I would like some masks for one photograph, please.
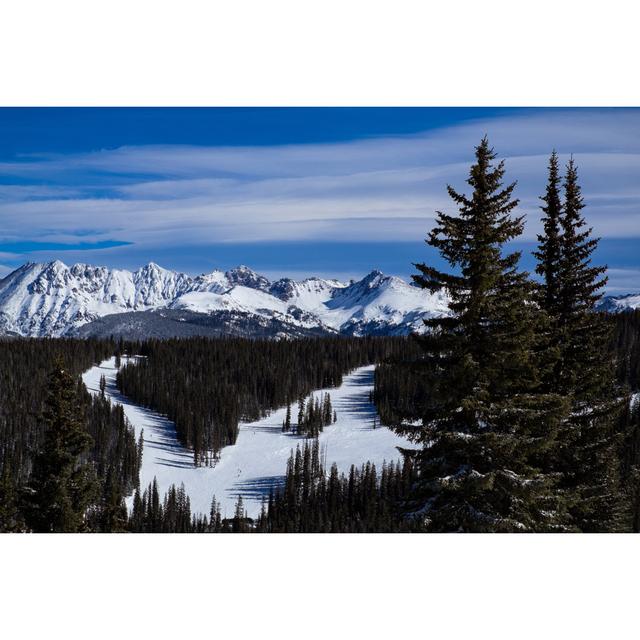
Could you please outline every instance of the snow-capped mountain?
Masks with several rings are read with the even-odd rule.
[[[616,296],[605,296],[599,303],[598,308],[603,311],[607,311],[613,313],[640,308],[640,292]]]
[[[274,282],[244,266],[224,272],[218,271],[193,277],[186,274],[164,269],[152,262],[134,272],[80,264],[68,267],[59,260],[45,264],[27,263],[0,281],[0,333],[28,336],[92,335],[94,321],[102,333],[109,331],[108,317],[117,314],[118,326],[131,326],[126,314],[135,314],[136,326],[161,317],[153,311],[167,310],[163,318],[194,322],[194,318],[210,327],[213,321],[220,332],[231,318],[236,327],[242,318],[242,326],[278,327],[278,335],[315,335],[319,333],[359,335],[370,334],[401,334],[422,328],[422,317],[447,314],[447,300],[442,294],[431,294],[410,285],[401,279],[374,271],[361,280],[345,283],[330,279],[310,278],[300,281],[284,278]]]

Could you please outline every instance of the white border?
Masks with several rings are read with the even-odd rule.
[[[153,1],[22,0],[0,8],[0,105],[367,105],[640,106],[637,76],[637,5],[619,0],[606,2],[541,0],[528,4],[502,0],[432,2],[367,0]],[[636,627],[634,580],[639,566],[636,540],[630,536],[342,536],[3,536],[0,540],[1,635],[8,638],[51,637],[80,638],[216,636],[298,638],[492,638],[619,637]]]
[[[405,535],[110,535],[4,536],[0,542],[3,570],[0,592],[2,635],[8,638],[110,639],[119,637],[164,638],[209,637],[265,638],[320,640],[350,638],[570,638],[620,638],[635,629],[637,614],[635,578],[640,567],[636,538],[630,535]]]
[[[88,2],[84,0],[22,0],[3,4],[0,14],[0,103],[7,105],[260,105],[371,105],[636,106],[640,104],[637,77],[637,45],[638,5],[627,0],[609,0],[606,4],[585,0],[540,0],[528,3],[505,0],[451,0],[444,2],[420,0],[175,0],[117,0]]]

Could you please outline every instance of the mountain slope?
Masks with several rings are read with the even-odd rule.
[[[613,313],[640,308],[640,293],[632,293],[618,296],[605,296],[598,305],[599,310]]]
[[[81,264],[69,267],[59,261],[43,264],[27,263],[0,281],[0,334],[28,336],[99,335],[152,335],[208,335],[228,332],[234,335],[272,335],[276,337],[341,333],[351,335],[380,334],[405,334],[422,328],[422,317],[447,314],[447,299],[439,294],[429,294],[397,278],[374,271],[361,280],[344,283],[331,279],[311,278],[300,281],[284,278],[274,282],[244,266],[224,272],[218,271],[193,277],[186,274],[164,269],[151,263],[133,272]],[[162,316],[151,312],[166,310]],[[177,327],[180,322],[191,326]]]

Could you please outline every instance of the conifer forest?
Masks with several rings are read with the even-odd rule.
[[[402,332],[314,330],[273,336],[226,333],[172,337],[121,332],[103,336],[29,337],[8,334],[0,339],[0,532],[204,533],[428,533],[451,532],[554,533],[639,532],[640,523],[640,311],[602,307],[607,269],[593,258],[599,241],[589,226],[578,161],[561,162],[555,151],[549,153],[545,182],[539,185],[541,229],[531,256],[536,268],[524,271],[522,251],[514,248],[526,224],[517,195],[516,180],[485,136],[472,151],[465,191],[446,186],[448,206],[437,213],[425,243],[438,259],[413,264],[411,295],[446,295],[447,312],[425,314],[420,329]],[[197,492],[207,492],[207,510],[197,507],[189,482],[166,483],[142,471],[152,458],[175,473],[233,480],[233,508],[228,507],[229,496],[199,483]],[[246,450],[263,465],[279,465],[279,471],[245,480],[246,468],[226,469]],[[126,402],[148,421],[142,428],[123,408]],[[285,285],[256,284],[264,290],[284,296]],[[274,449],[248,449],[259,443],[269,438]],[[97,386],[89,388],[87,371],[96,370]],[[380,278],[374,274],[362,287],[373,287]],[[227,278],[250,278],[241,269]]]

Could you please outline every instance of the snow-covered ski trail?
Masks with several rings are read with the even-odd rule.
[[[192,453],[178,442],[173,423],[163,416],[135,404],[117,390],[115,382],[116,375],[115,358],[111,358],[85,372],[82,377],[89,391],[95,394],[99,393],[100,378],[104,374],[106,381],[105,395],[112,401],[122,404],[126,416],[135,430],[136,439],[144,429],[144,443],[140,485],[144,489],[156,477],[161,497],[172,484],[183,484],[191,500],[192,512],[208,514],[212,495],[220,502],[223,516],[232,516],[237,497],[241,495],[250,518],[258,515],[263,497],[283,480],[290,451],[305,441],[302,436],[282,433],[281,428],[287,408],[276,409],[269,416],[250,423],[241,423],[236,444],[223,448],[215,467],[194,467]],[[337,412],[337,422],[325,428],[319,437],[320,446],[325,454],[328,468],[335,461],[340,471],[347,472],[352,464],[359,465],[369,460],[379,469],[384,461],[399,460],[398,446],[411,447],[409,442],[385,427],[374,427],[374,420],[380,424],[375,408],[369,401],[369,393],[373,387],[374,365],[359,368],[344,377],[341,387],[316,390],[316,394],[330,393],[333,406]],[[294,419],[298,405],[292,405]],[[126,501],[130,508],[132,501],[131,496]]]

